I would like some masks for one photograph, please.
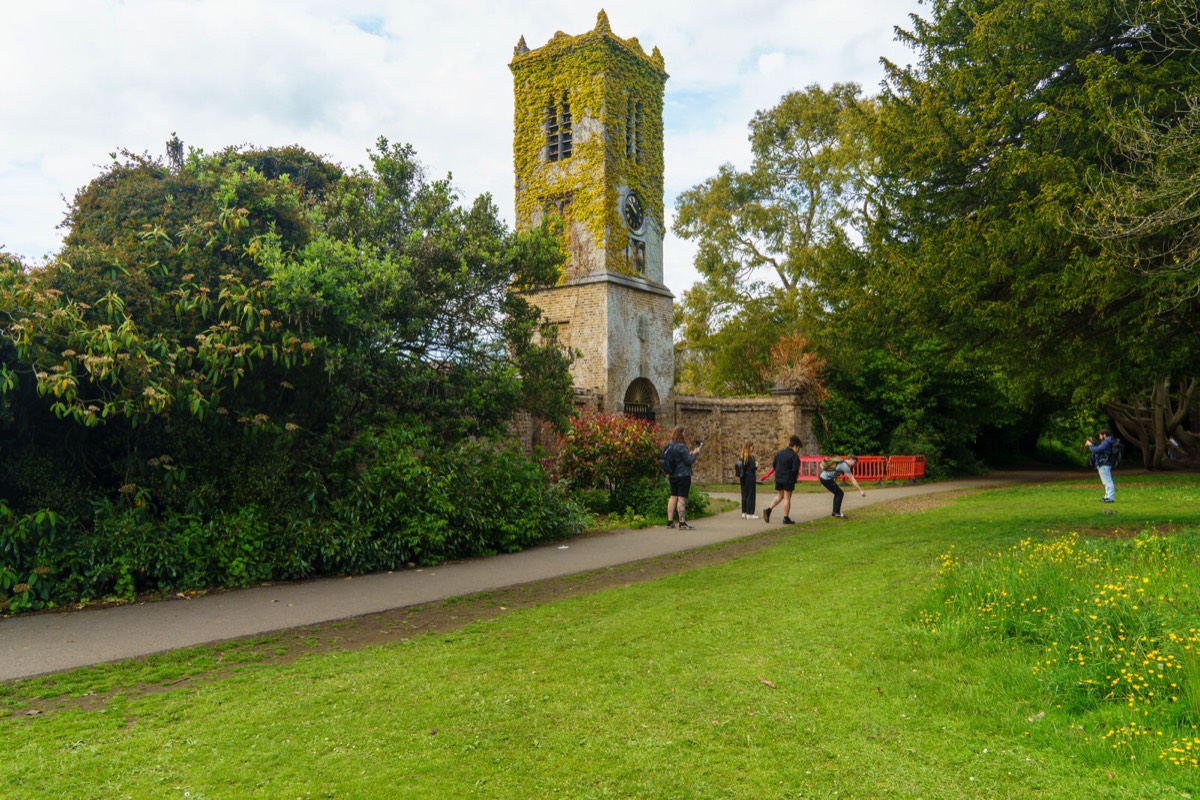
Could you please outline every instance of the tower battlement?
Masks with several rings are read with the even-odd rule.
[[[605,39],[628,51],[632,55],[646,60],[661,73],[664,80],[669,77],[665,70],[665,61],[657,46],[647,55],[636,37],[625,39],[613,34],[606,12],[601,10],[598,14],[596,27],[591,31],[572,36],[559,30],[542,48],[530,49],[522,35],[514,49],[513,60],[510,67],[523,58],[534,59],[546,57],[557,57],[567,50],[584,47],[601,40]]]

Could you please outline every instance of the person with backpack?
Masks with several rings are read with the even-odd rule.
[[[858,460],[855,455],[850,455],[840,458],[827,458],[822,461],[818,478],[823,487],[833,494],[833,509],[832,516],[843,520],[845,516],[841,511],[844,492],[839,484],[839,476],[846,475],[863,497],[865,497],[866,492],[858,483],[851,470]]]
[[[772,510],[782,502],[784,513],[782,524],[787,525],[795,524],[790,517],[791,498],[799,477],[801,463],[798,452],[803,443],[798,435],[791,435],[788,446],[780,450],[775,456],[772,467],[760,480],[764,481],[774,473],[777,493],[769,506],[764,509],[763,520],[769,524]]]
[[[670,495],[667,508],[667,528],[676,528],[674,517],[678,514],[678,529],[693,530],[695,528],[686,521],[686,503],[690,490],[692,479],[692,465],[700,453],[703,442],[698,443],[695,449],[690,449],[686,443],[686,432],[684,426],[678,424],[673,430],[669,441],[662,454],[662,467],[668,476],[670,487]]]
[[[1085,442],[1090,451],[1089,461],[1096,468],[1105,492],[1100,502],[1110,503],[1115,502],[1115,486],[1112,476],[1112,468],[1114,464],[1114,445],[1116,441],[1112,438],[1111,432],[1105,428],[1098,431],[1097,436],[1100,441],[1094,444],[1093,439],[1089,437]]]
[[[735,464],[735,475],[739,478],[741,493],[741,514],[743,519],[759,519],[758,515],[755,513],[757,489],[757,464],[753,453],[754,447],[750,441],[745,441],[741,449],[739,458]]]

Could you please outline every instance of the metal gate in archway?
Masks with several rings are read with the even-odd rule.
[[[658,405],[658,397],[653,385],[648,379],[638,378],[631,383],[625,394],[623,405],[624,413],[630,416],[651,421],[655,421],[655,410]]]

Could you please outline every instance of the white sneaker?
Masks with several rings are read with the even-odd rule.
[[[741,513],[741,518],[743,519],[747,519],[747,514],[743,513]]]
[[[749,519],[759,519],[759,516],[756,514],[746,514],[745,513],[744,518]]]

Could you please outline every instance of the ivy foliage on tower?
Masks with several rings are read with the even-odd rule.
[[[626,230],[620,218],[618,190],[622,183],[638,192],[648,216],[663,226],[663,135],[661,122],[666,74],[662,55],[656,47],[648,56],[636,38],[624,39],[613,34],[606,14],[601,10],[594,30],[573,37],[559,31],[545,46],[531,51],[521,38],[510,65],[515,81],[514,167],[516,176],[516,225],[521,230],[529,230],[554,202],[569,198],[564,208],[564,245],[570,249],[569,232],[573,225],[583,227],[596,247],[604,246],[606,270],[635,276],[639,272],[625,260]],[[561,106],[564,96],[569,104],[572,129],[571,156],[553,162],[546,158],[547,107]],[[625,134],[630,101],[641,104],[637,157],[627,155]],[[568,275],[564,270],[559,282],[566,282]]]

